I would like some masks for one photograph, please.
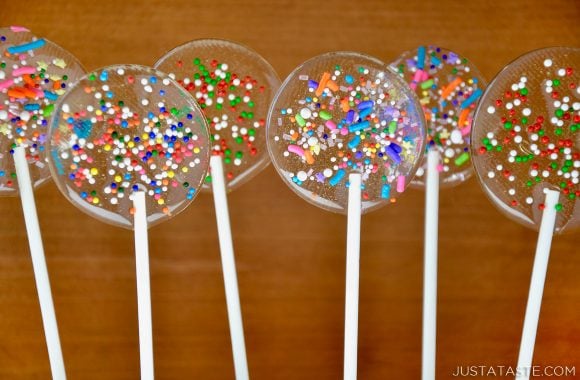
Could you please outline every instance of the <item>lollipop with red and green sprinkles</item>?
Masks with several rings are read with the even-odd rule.
[[[415,50],[407,51],[391,64],[391,68],[402,76],[417,95],[422,106],[427,124],[427,150],[437,150],[439,157],[437,168],[441,185],[457,185],[470,177],[473,171],[470,161],[470,134],[475,109],[485,87],[485,81],[473,63],[466,58],[448,49],[436,46],[420,46]],[[422,165],[417,171],[413,184],[424,188],[426,179],[427,162],[426,155]]]
[[[531,368],[543,292],[553,234],[570,230],[580,225],[580,178],[580,48],[556,47],[533,51],[522,56],[505,67],[489,85],[477,109],[472,134],[473,160],[478,177],[485,193],[499,210],[510,218],[525,226],[539,230],[536,250],[518,358],[518,368]],[[528,379],[524,374],[517,379]]]
[[[133,65],[119,65],[104,68],[90,73],[79,80],[59,102],[52,119],[48,140],[49,160],[54,179],[62,193],[79,209],[105,222],[127,228],[133,228],[133,209],[131,197],[134,192],[143,191],[147,199],[147,220],[149,225],[154,225],[176,214],[187,206],[199,191],[207,170],[209,159],[209,138],[204,116],[195,101],[173,80],[163,73],[148,67]]]
[[[254,51],[242,45],[230,41],[215,39],[202,39],[189,42],[170,51],[155,64],[156,68],[167,73],[193,95],[203,111],[211,131],[210,137],[213,155],[222,157],[228,191],[249,180],[269,163],[265,139],[265,121],[270,103],[280,85],[280,81],[274,69],[264,58]],[[211,173],[206,179],[205,189],[211,189]]]
[[[420,104],[403,79],[389,70],[386,64],[373,57],[353,52],[336,52],[318,56],[307,61],[294,70],[284,82],[271,106],[268,118],[268,149],[277,171],[289,187],[303,199],[323,209],[347,214],[344,367],[344,379],[355,379],[357,371],[358,307],[361,214],[394,202],[405,191],[421,161],[425,143],[424,119]]]
[[[473,162],[480,181],[486,193],[495,205],[506,215],[522,224],[537,229],[545,208],[544,191],[549,188],[560,193],[557,209],[555,232],[560,232],[577,227],[580,223],[580,207],[578,201],[580,191],[580,48],[563,48],[542,49],[526,54],[509,65],[496,77],[482,99],[478,109],[472,135]]]
[[[267,165],[269,161],[266,146],[266,133],[265,126],[268,109],[280,82],[276,73],[267,61],[251,49],[233,42],[215,39],[203,39],[189,42],[170,51],[156,63],[155,67],[166,72],[194,96],[202,109],[209,125],[212,154],[210,161],[210,172],[206,179],[204,188],[213,192],[221,251],[235,370],[237,379],[245,379],[249,376],[246,356],[241,313],[235,269],[235,262],[226,193],[250,179]]]
[[[50,172],[46,163],[46,154],[44,146],[48,129],[48,123],[57,101],[67,90],[69,84],[84,75],[84,69],[77,59],[67,51],[52,42],[34,35],[26,28],[14,26],[0,29],[0,195],[14,196],[19,193],[13,156],[15,147],[24,146],[32,183],[35,188],[50,179]]]

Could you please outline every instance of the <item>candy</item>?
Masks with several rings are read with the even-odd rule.
[[[48,140],[49,162],[54,179],[62,193],[76,206],[83,211],[108,223],[128,228],[133,228],[133,206],[130,198],[133,192],[144,191],[147,197],[147,223],[152,225],[178,213],[195,197],[206,173],[209,161],[209,139],[207,127],[202,112],[193,99],[174,81],[163,73],[147,67],[134,65],[119,65],[105,68],[89,74],[80,79],[60,101],[52,119]]]
[[[427,149],[437,149],[440,155],[439,176],[441,185],[455,185],[461,183],[472,175],[472,167],[469,163],[470,130],[476,105],[482,94],[485,83],[481,75],[472,63],[455,53],[443,48],[435,46],[421,46],[415,51],[406,52],[390,65],[392,69],[399,73],[416,93],[421,103],[427,122]],[[425,158],[413,181],[413,185],[424,187],[425,182],[427,163]]]
[[[481,99],[475,118],[472,140],[473,162],[483,188],[494,204],[506,215],[524,225],[537,229],[544,209],[544,189],[560,191],[555,231],[559,232],[576,227],[580,224],[580,209],[577,202],[580,192],[580,48],[548,48],[529,53],[516,60],[499,73]]]
[[[212,155],[222,155],[228,190],[232,189],[248,180],[265,167],[269,161],[266,149],[265,122],[269,105],[280,84],[277,74],[267,61],[254,51],[235,43],[223,40],[205,39],[187,43],[170,51],[156,63],[155,67],[168,73],[193,95],[205,114],[211,133]],[[210,189],[211,176],[207,175],[205,189]]]
[[[32,184],[36,187],[46,182],[50,177],[50,172],[46,163],[46,154],[44,146],[48,129],[48,120],[54,109],[54,104],[67,90],[70,83],[84,74],[84,69],[74,56],[50,41],[36,37],[26,29],[21,27],[0,28],[0,195],[17,195],[16,173],[12,156],[15,147],[22,146],[26,148],[26,153]]]
[[[423,114],[419,103],[402,79],[390,72],[385,64],[371,57],[356,53],[341,52],[322,55],[303,63],[286,79],[270,109],[268,120],[268,145],[271,157],[280,175],[298,195],[318,206],[332,211],[346,213],[349,173],[362,173],[362,211],[368,211],[390,202],[394,202],[414,175],[424,151],[425,137]],[[298,116],[304,118],[304,123],[299,120]]]

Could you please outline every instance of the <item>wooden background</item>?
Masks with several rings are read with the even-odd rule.
[[[486,1],[468,2],[362,1],[272,2],[265,0],[236,1],[50,0],[1,0],[0,25],[22,25],[72,51],[89,70],[115,63],[153,64],[166,51],[189,40],[204,37],[219,37],[241,42],[257,50],[285,77],[294,67],[312,56],[332,50],[356,50],[390,61],[401,52],[429,42],[451,48],[470,58],[489,80],[507,63],[531,49],[556,45],[580,46],[580,3],[576,1]],[[345,218],[310,206],[291,192],[271,167],[230,195],[230,203],[250,370],[253,379],[339,379],[342,371],[343,307],[345,264]],[[537,234],[508,220],[491,205],[474,179],[461,186],[441,192],[438,346],[438,379],[448,379],[458,365],[515,365]],[[137,313],[132,233],[91,219],[67,202],[52,183],[36,191],[41,223],[67,371],[70,379],[137,379],[139,375]],[[202,194],[184,213],[150,231],[155,364],[157,379],[234,379],[212,197]],[[419,379],[420,372],[422,273],[423,191],[411,190],[393,207],[386,207],[363,218],[360,300],[359,379]],[[4,198],[0,200],[0,379],[49,379],[49,365],[19,199]],[[580,376],[580,236],[576,233],[557,237],[554,241],[537,340],[535,364],[575,365]]]

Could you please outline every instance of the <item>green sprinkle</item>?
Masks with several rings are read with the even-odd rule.
[[[304,127],[306,125],[306,121],[305,120],[300,114],[296,114],[295,119],[298,125],[302,127]]]
[[[454,162],[456,166],[460,166],[466,163],[470,158],[469,153],[465,152],[464,152],[456,158]]]
[[[322,110],[324,111],[320,111],[319,116],[324,120],[329,120],[333,117],[332,116],[328,111]]]
[[[420,84],[421,89],[425,90],[426,89],[430,88],[434,83],[433,79],[428,79],[430,80],[425,81]]]
[[[556,211],[561,211],[563,208],[562,204],[560,203],[556,204],[555,207]]]
[[[50,116],[54,110],[54,104],[48,104],[43,110],[43,115],[45,118]]]

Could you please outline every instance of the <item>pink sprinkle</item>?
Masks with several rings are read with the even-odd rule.
[[[341,135],[345,136],[348,135],[348,129],[345,127],[343,127],[340,131]]]
[[[471,124],[471,120],[469,120],[469,121],[467,124],[469,125],[465,127],[460,129],[462,135],[465,136],[469,134],[471,130],[470,126]]]
[[[296,154],[300,156],[304,156],[304,150],[300,147],[296,145],[289,145],[287,149],[288,151]]]
[[[10,28],[12,32],[29,32],[29,30],[24,27],[18,26],[11,26]]]
[[[442,172],[444,168],[445,167],[441,164],[438,164],[437,166],[437,170],[438,172]]]
[[[413,79],[413,82],[418,83],[422,81],[421,79],[423,75],[424,71],[419,69],[415,72]]]
[[[409,86],[411,89],[415,90],[417,86],[416,82],[411,82],[409,85]]]
[[[331,131],[331,132],[335,132],[337,130],[337,126],[336,125],[332,120],[327,120],[325,124]]]
[[[396,190],[400,193],[404,192],[405,188],[405,176],[401,175],[399,175],[397,179]]]
[[[12,75],[14,77],[16,77],[27,74],[33,74],[37,71],[36,70],[34,67],[30,66],[23,66],[13,70]]]
[[[421,81],[420,79],[421,83],[422,82],[426,81],[429,77],[428,73],[426,71],[422,71]]]
[[[11,79],[9,79],[2,82],[0,82],[0,90],[6,89],[14,84],[14,81]]]

